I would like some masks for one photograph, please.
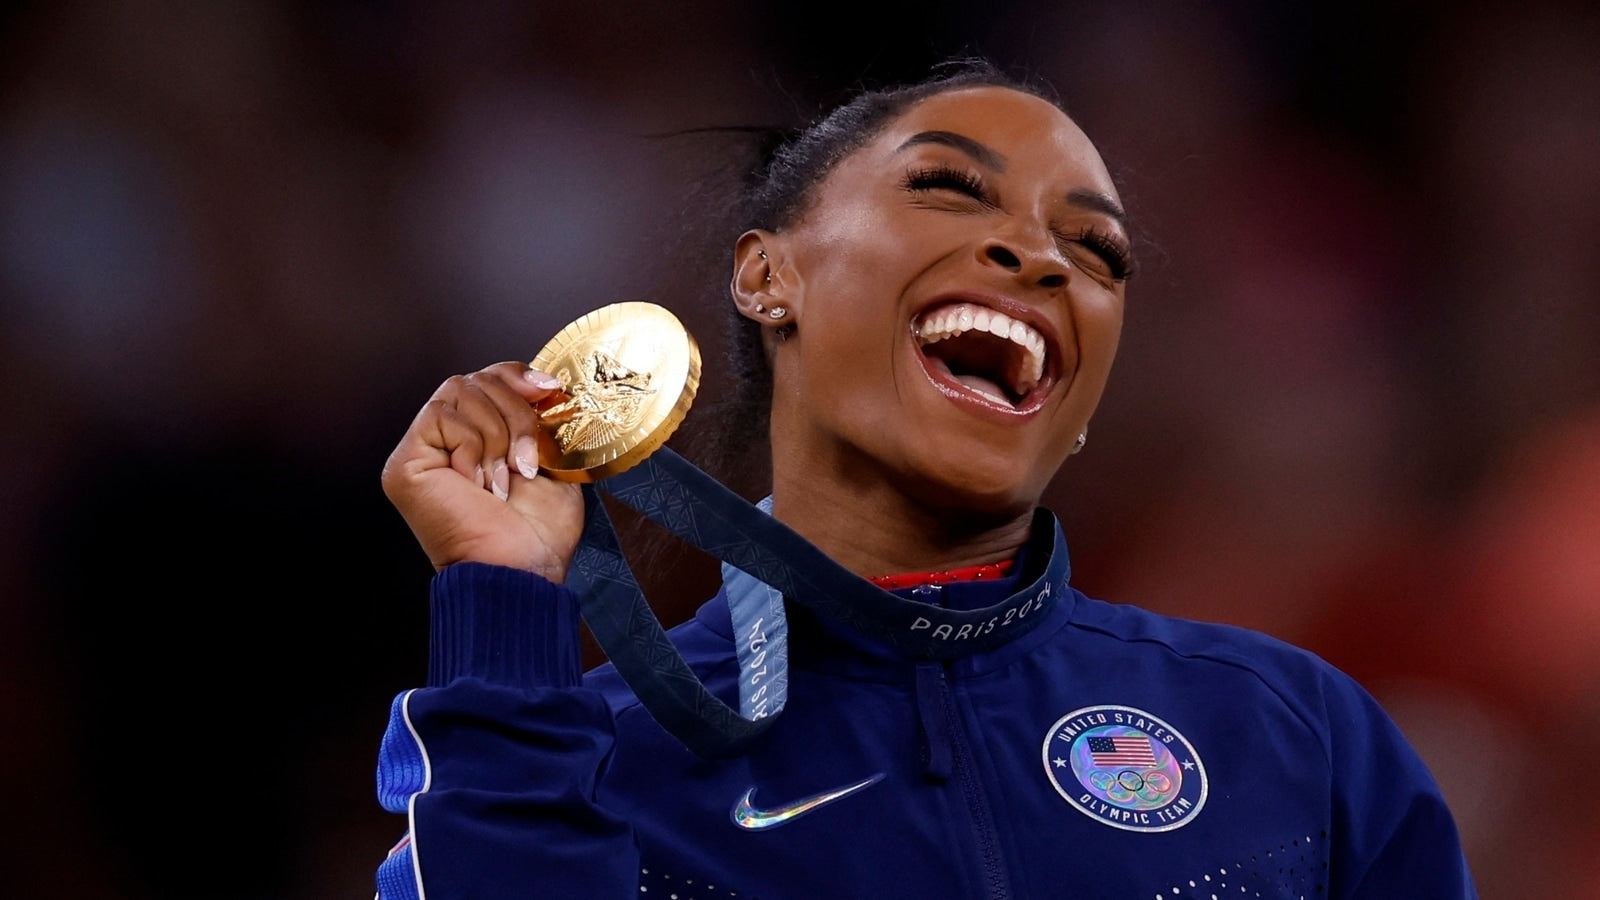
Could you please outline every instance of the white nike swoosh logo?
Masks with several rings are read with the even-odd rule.
[[[756,831],[775,827],[782,825],[818,808],[869,787],[883,778],[883,773],[877,773],[858,782],[833,790],[824,792],[789,803],[765,809],[758,809],[751,804],[757,788],[751,786],[734,805],[730,815],[734,824],[742,829]]]

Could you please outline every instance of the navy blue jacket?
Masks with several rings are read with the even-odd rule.
[[[1241,897],[1413,900],[1476,898],[1452,817],[1427,769],[1380,706],[1354,681],[1312,654],[1252,631],[1171,618],[1069,592],[1038,626],[996,650],[943,663],[907,659],[791,605],[788,706],[749,752],[730,760],[701,760],[659,727],[608,665],[581,675],[578,600],[569,590],[521,571],[461,563],[433,581],[429,685],[397,696],[381,750],[377,786],[384,807],[407,816],[405,835],[377,870],[382,900],[537,897],[780,900],[787,898],[1075,898],[1079,900],[1180,900]],[[725,591],[671,633],[682,654],[714,694],[736,706],[738,665]],[[949,585],[942,592],[945,606],[986,607],[1011,586],[997,582]]]

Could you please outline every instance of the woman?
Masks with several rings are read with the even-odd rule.
[[[578,677],[578,600],[564,585],[585,519],[579,489],[537,474],[533,435],[555,379],[511,361],[446,381],[417,417],[385,468],[383,485],[436,567],[429,686],[397,697],[379,771],[382,802],[409,817],[407,835],[378,870],[381,897],[1082,897],[1475,897],[1450,814],[1426,769],[1378,705],[1348,678],[1306,653],[1242,629],[1180,621],[1089,599],[1066,586],[1066,549],[1039,498],[1066,457],[1082,445],[1117,347],[1132,254],[1117,191],[1093,144],[1051,99],[977,64],[906,89],[861,95],[781,149],[750,196],[752,224],[735,242],[731,298],[770,369],[771,515],[849,571],[924,604],[921,624],[896,633],[820,614],[790,596],[788,704],[768,730],[732,759],[703,759],[662,729],[610,666]],[[672,635],[694,672],[720,697],[735,694],[741,665],[729,605],[733,582]],[[977,628],[942,625],[969,610],[1005,609]]]

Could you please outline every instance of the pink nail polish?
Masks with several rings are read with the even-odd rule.
[[[530,437],[525,436],[517,438],[513,446],[513,457],[516,467],[523,478],[531,480],[537,477],[538,469],[535,461],[537,452],[534,440]]]
[[[508,498],[509,492],[509,468],[503,460],[496,460],[493,466],[491,477],[493,494],[498,498],[503,500]]]
[[[535,386],[546,389],[557,389],[561,387],[560,381],[550,374],[531,368],[524,372],[524,377]]]

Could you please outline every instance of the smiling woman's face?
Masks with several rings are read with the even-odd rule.
[[[884,480],[923,505],[1011,517],[1029,513],[1087,425],[1104,389],[1120,335],[1129,241],[1115,190],[1098,152],[1077,125],[1046,100],[1006,88],[974,86],[936,95],[913,106],[834,168],[797,224],[764,237],[771,278],[767,304],[782,303],[796,331],[774,353],[774,474],[802,479]]]

